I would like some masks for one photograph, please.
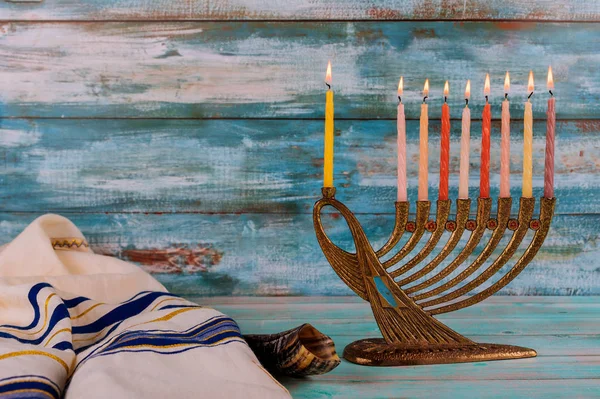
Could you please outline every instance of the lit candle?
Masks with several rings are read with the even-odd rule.
[[[470,140],[470,131],[471,119],[470,110],[468,106],[468,103],[470,95],[470,80],[468,79],[465,90],[465,100],[466,104],[463,110],[462,117],[462,130],[461,137],[460,160],[459,194],[459,199],[468,199],[469,162]]]
[[[548,70],[547,86],[551,97],[548,101],[547,118],[546,146],[545,161],[544,186],[544,197],[549,198],[554,198],[554,160],[555,138],[555,99],[552,92],[554,88],[553,76],[551,66]]]
[[[324,156],[324,187],[333,187],[333,177],[334,137],[334,95],[331,89],[332,78],[331,73],[331,64],[329,61],[327,68],[326,77],[325,81],[328,88],[326,95],[325,122],[325,133]]]
[[[444,102],[442,106],[441,131],[440,167],[439,198],[439,200],[447,200],[448,198],[449,163],[450,145],[450,110],[447,101],[447,97],[449,94],[449,86],[447,80],[444,87]]]
[[[423,102],[421,106],[420,125],[420,147],[419,170],[418,201],[428,201],[428,106],[426,102],[429,91],[429,82],[427,78],[425,82],[423,93]]]
[[[490,153],[490,142],[491,120],[491,108],[487,98],[490,94],[490,85],[489,74],[486,74],[484,89],[484,94],[486,99],[486,103],[483,110],[482,119],[482,138],[481,153],[480,176],[480,198],[489,198],[489,192],[490,188],[489,177]]]
[[[533,142],[532,121],[533,121],[532,114],[532,106],[530,99],[533,94],[534,88],[534,81],[533,72],[530,70],[528,85],[528,92],[530,93],[525,104],[524,119],[524,135],[523,158],[523,173],[522,192],[522,196],[528,198],[532,198],[532,146]]]
[[[510,197],[510,116],[508,95],[510,87],[510,78],[507,70],[505,77],[504,87],[505,93],[505,99],[502,104],[501,127],[501,156],[500,179],[500,197],[505,198]]]
[[[407,201],[406,158],[406,127],[404,105],[402,102],[401,97],[403,93],[403,78],[401,76],[398,87],[398,101],[399,101],[397,109],[397,186],[397,202],[403,202]]]

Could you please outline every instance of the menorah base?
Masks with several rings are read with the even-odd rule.
[[[537,354],[535,350],[516,346],[496,344],[467,344],[451,346],[446,345],[411,347],[392,345],[381,338],[357,340],[344,348],[343,358],[353,363],[369,366],[395,366],[441,364],[501,360],[535,357]]]

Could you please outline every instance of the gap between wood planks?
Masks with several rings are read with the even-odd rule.
[[[21,19],[0,18],[0,23],[20,23],[43,24],[74,24],[111,23],[115,22],[122,23],[143,23],[147,24],[160,23],[188,23],[192,22],[205,23],[268,23],[287,24],[307,22],[316,23],[379,23],[383,22],[400,23],[437,22],[442,23],[446,22],[451,23],[463,22],[472,23],[510,23],[555,24],[562,23],[567,24],[600,23],[600,19],[580,20],[556,19],[501,19],[487,18],[483,19],[469,18],[465,19],[457,18],[448,19],[432,18],[408,19],[371,19],[367,18],[355,19],[342,18],[318,19],[303,18],[299,19],[223,19],[183,18],[175,19],[171,18],[157,19],[84,19],[80,20],[54,19],[33,20]]]
[[[92,116],[88,117],[82,116],[58,116],[54,117],[44,116],[4,116],[0,115],[0,121],[4,119],[7,120],[135,120],[139,121],[148,120],[171,120],[175,121],[196,120],[200,121],[207,120],[242,121],[323,121],[325,117],[222,117],[150,117],[144,116],[136,117]],[[358,118],[336,117],[334,121],[396,121],[397,117],[365,118]],[[600,120],[600,117],[596,118],[591,118],[585,117],[583,118],[557,118],[555,122],[568,122],[591,121]],[[545,122],[546,118],[534,118],[533,122]],[[420,119],[408,117],[405,121],[420,121]],[[462,122],[462,118],[450,118],[451,121]],[[481,122],[482,118],[472,118],[471,122]],[[491,122],[500,122],[501,118],[492,118]],[[437,120],[440,118],[430,118],[430,120]],[[520,120],[516,117],[512,122]]]

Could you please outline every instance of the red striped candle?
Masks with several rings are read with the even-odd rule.
[[[552,92],[554,88],[552,70],[549,66],[547,83],[551,97],[548,101],[547,116],[546,148],[545,157],[544,189],[544,197],[549,198],[554,198],[554,160],[555,138],[555,99]]]

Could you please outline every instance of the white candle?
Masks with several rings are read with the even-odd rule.
[[[510,87],[510,81],[509,74],[507,71],[505,78],[504,89],[505,87],[505,99],[502,104],[501,127],[501,156],[500,179],[500,197],[505,198],[510,197],[510,116],[508,94]]]
[[[467,104],[463,110],[462,117],[462,127],[460,153],[460,165],[459,188],[459,199],[466,199],[469,197],[468,192],[469,168],[470,137],[470,129],[471,121],[470,110],[468,106],[468,100],[470,96],[470,80],[468,80],[466,85],[465,94],[465,99]]]
[[[428,106],[425,101],[428,95],[429,89],[429,82],[427,78],[423,92],[424,98],[421,106],[420,127],[420,147],[419,170],[418,201],[428,201]]]
[[[399,103],[397,109],[397,202],[403,202],[407,201],[407,187],[406,164],[406,127],[404,105],[401,100],[401,96],[403,92],[403,78],[401,77],[399,82],[398,91],[398,97]]]

